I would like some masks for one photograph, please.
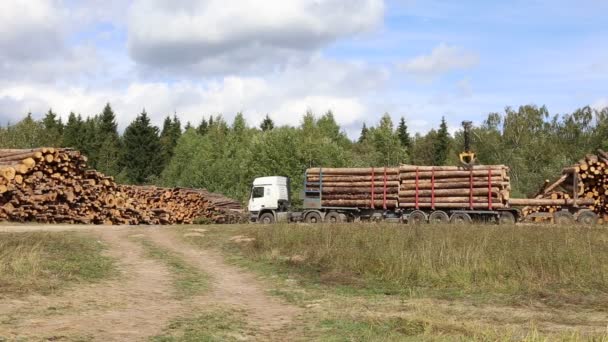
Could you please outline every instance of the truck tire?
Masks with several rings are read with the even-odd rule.
[[[429,216],[429,223],[432,224],[448,224],[450,220],[450,219],[447,213],[443,211],[440,210],[432,212]]]
[[[268,213],[268,212],[261,215],[258,221],[258,223],[263,224],[273,224],[275,221],[274,215],[272,213]]]
[[[514,225],[516,222],[515,216],[511,212],[507,211],[502,211],[504,212],[501,212],[498,219],[498,223],[501,225]]]
[[[592,226],[597,224],[599,218],[598,217],[596,213],[591,211],[584,211],[578,214],[577,221],[578,223],[583,225]]]
[[[428,222],[427,216],[424,212],[417,210],[409,214],[408,221],[408,223],[412,225],[416,225],[427,224]]]
[[[332,224],[341,223],[343,222],[343,215],[338,213],[338,212],[333,211],[328,213],[327,213],[325,217],[325,222]]]
[[[313,224],[322,223],[322,219],[320,214],[317,212],[313,211],[308,213],[305,218],[305,222]]]
[[[555,224],[564,225],[570,225],[575,223],[574,217],[570,212],[564,211],[559,211],[554,214],[554,222]]]
[[[453,224],[460,225],[471,224],[472,222],[472,218],[466,213],[453,213],[450,219],[450,223]]]

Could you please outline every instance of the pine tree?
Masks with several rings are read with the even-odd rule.
[[[209,126],[209,124],[204,117],[203,118],[197,128],[197,133],[201,134],[199,135],[204,135],[208,132]],[[211,120],[212,122],[212,117]]]
[[[100,171],[108,175],[117,176],[121,168],[120,161],[121,143],[117,128],[116,117],[109,103],[107,103],[102,113],[95,118],[95,131],[94,138],[90,143],[92,155],[91,158],[96,168]]]
[[[274,123],[272,119],[270,118],[268,114],[267,114],[263,120],[260,126],[260,129],[265,132],[268,131],[272,130],[274,127]]]
[[[109,103],[107,103],[99,119],[98,130],[99,135],[105,138],[105,137],[110,136],[114,136],[118,137],[116,118],[114,113]]]
[[[401,118],[397,129],[397,133],[402,146],[408,150],[411,146],[411,140],[405,120],[402,116]]]
[[[358,142],[361,143],[362,143],[366,140],[367,136],[367,135],[369,131],[365,123],[363,123],[363,124],[360,135]]]
[[[62,142],[63,124],[60,118],[50,109],[49,109],[42,121],[43,130],[41,140],[42,144],[48,146],[62,146]]]
[[[437,166],[444,165],[446,163],[450,147],[450,137],[445,119],[443,116],[442,119],[439,130],[437,132],[437,136],[434,145],[434,149],[433,164]]]
[[[122,158],[122,165],[124,165],[126,177],[135,184],[142,184],[150,181],[155,177],[159,175],[162,170],[163,163],[162,148],[157,127],[151,125],[145,109],[126,129],[123,137],[124,141],[124,148]]]
[[[68,120],[64,128],[63,133],[63,146],[68,147],[74,148],[78,150],[83,151],[85,148],[84,144],[85,140],[84,133],[84,123],[80,114],[78,116],[74,113],[72,111],[69,115]]]
[[[168,115],[164,121],[162,130],[160,136],[161,152],[163,161],[163,165],[166,165],[170,160],[173,155],[174,150],[178,140],[182,134],[181,129],[181,123],[175,114],[172,120]]]

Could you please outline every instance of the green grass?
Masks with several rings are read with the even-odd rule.
[[[196,315],[192,317],[183,317],[172,321],[161,335],[150,338],[155,342],[186,342],[237,341],[241,340],[244,335],[245,324],[241,318],[234,312],[216,310],[214,311]]]
[[[81,234],[65,232],[60,233],[38,232],[30,233],[0,233],[0,296],[24,295],[30,293],[48,294],[74,283],[93,282],[101,280],[117,274],[113,258],[103,255],[104,245],[92,237]]]
[[[442,226],[414,227],[399,225],[365,224],[337,225],[307,225],[293,224],[268,226],[252,225],[207,226],[204,236],[182,237],[199,248],[220,248],[229,262],[248,269],[262,276],[269,292],[307,310],[297,326],[304,328],[292,336],[303,340],[352,341],[514,341],[608,341],[605,326],[592,323],[605,315],[608,298],[608,230],[598,228],[541,226]],[[254,238],[254,242],[240,243],[233,241],[236,235]],[[182,233],[189,228],[179,228]]]
[[[208,275],[196,268],[190,265],[178,255],[147,240],[141,240],[141,243],[147,252],[148,256],[164,263],[168,266],[173,276],[173,282],[177,295],[181,299],[201,294],[209,288],[209,279]]]
[[[462,294],[503,294],[519,296],[559,296],[560,300],[580,300],[579,295],[608,295],[608,231],[601,228],[542,227],[456,226],[436,226],[420,227],[360,225],[317,226],[275,225],[251,231],[250,235],[255,238],[255,242],[241,247],[242,253],[255,260],[280,266],[304,275],[315,282],[337,286],[366,287],[389,289],[394,288],[415,294],[423,289],[452,296]]]

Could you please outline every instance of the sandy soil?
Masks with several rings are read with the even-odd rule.
[[[279,339],[281,329],[285,329],[297,316],[301,309],[284,303],[266,293],[262,284],[251,274],[227,264],[217,252],[197,250],[176,238],[170,229],[158,227],[148,228],[133,227],[51,226],[35,226],[0,226],[0,232],[11,232],[39,230],[50,231],[86,231],[96,236],[108,246],[107,253],[118,260],[122,275],[116,279],[63,291],[59,295],[44,296],[34,295],[12,300],[0,300],[0,337],[12,339],[30,338],[48,340],[71,340],[81,338],[103,341],[132,341],[145,340],[160,333],[172,319],[210,308],[236,309],[243,312],[247,325],[253,333],[243,339]],[[158,245],[171,250],[181,256],[185,261],[207,273],[212,278],[212,285],[205,295],[180,301],[173,294],[170,271],[163,264],[146,256],[136,238],[146,238]]]

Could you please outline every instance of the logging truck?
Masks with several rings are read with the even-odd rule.
[[[266,224],[278,222],[334,223],[366,221],[418,224],[467,224],[474,221],[501,224],[513,224],[524,220],[533,221],[542,219],[561,224],[579,223],[591,226],[598,222],[598,216],[589,208],[595,200],[586,197],[578,198],[577,188],[579,182],[576,176],[574,183],[575,190],[572,195],[561,198],[509,198],[510,185],[505,166],[438,167],[403,165],[397,168],[310,169],[306,171],[302,195],[303,203],[302,210],[291,211],[290,179],[286,177],[277,176],[256,178],[253,182],[248,208],[251,222]],[[545,206],[559,209],[550,211],[522,214],[521,206]],[[543,190],[543,194],[549,193],[564,182],[561,180]]]

